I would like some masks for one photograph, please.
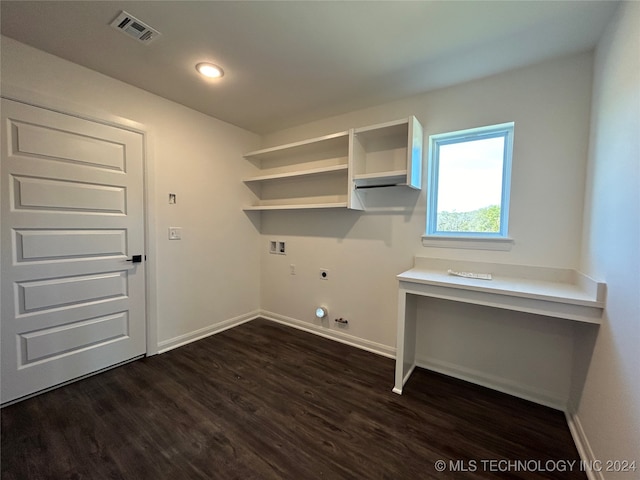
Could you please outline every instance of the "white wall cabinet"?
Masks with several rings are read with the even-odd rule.
[[[244,157],[256,166],[258,174],[243,180],[255,194],[255,201],[243,210],[251,211],[332,208],[347,208],[357,210],[364,210],[363,196],[357,191],[364,188],[374,188],[393,185],[407,186],[417,189],[421,189],[422,163],[422,127],[414,116],[402,120],[360,128],[247,153]]]
[[[352,180],[357,188],[371,188],[401,185],[420,190],[422,182],[423,140],[423,128],[416,118],[412,116],[406,119],[377,125],[354,129],[351,144]]]

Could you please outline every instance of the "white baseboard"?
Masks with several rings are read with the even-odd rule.
[[[237,326],[259,317],[259,311],[255,311],[223,321],[186,334],[181,335],[168,340],[163,341],[158,344],[158,353],[160,354],[187,344],[207,337]]]
[[[492,389],[562,411],[566,411],[567,405],[567,400],[560,398],[552,392],[531,387],[514,381],[457,365],[435,359],[427,358],[416,358],[416,364],[418,367],[433,371]]]
[[[565,412],[566,419],[573,439],[582,462],[585,467],[582,469],[586,474],[589,480],[604,480],[604,474],[597,468],[585,468],[591,466],[597,466],[597,460],[592,449],[579,419],[577,413]]]
[[[262,310],[257,310],[240,316],[164,341],[158,344],[158,353],[163,353],[168,351],[237,326],[257,318],[264,318],[268,320],[321,336],[342,343],[390,358],[395,358],[395,348],[366,340],[335,330],[328,329],[286,316]]]
[[[360,338],[337,330],[326,328],[303,321],[271,312],[261,310],[259,317],[282,324],[342,343],[386,357],[395,359],[396,350],[392,347]]]

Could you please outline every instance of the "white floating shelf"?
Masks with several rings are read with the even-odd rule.
[[[328,135],[273,147],[250,152],[244,155],[244,159],[265,160],[275,158],[279,158],[284,155],[289,155],[308,154],[330,150],[334,148],[344,148],[346,153],[348,147],[349,137],[349,132],[345,131]]]
[[[247,182],[257,182],[292,178],[316,175],[339,172],[348,170],[348,165],[345,164],[341,165],[336,165],[332,166],[286,172],[263,175],[247,178],[242,181]]]
[[[244,211],[263,211],[286,210],[316,209],[347,208],[347,202],[340,202],[338,203],[327,203],[305,204],[293,204],[271,205],[259,205],[251,206],[243,208]]]

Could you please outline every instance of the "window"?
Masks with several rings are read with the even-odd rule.
[[[511,163],[514,123],[502,124],[430,136],[430,146],[427,217],[427,236],[483,238],[508,239],[508,221]]]

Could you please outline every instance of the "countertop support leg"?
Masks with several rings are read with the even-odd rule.
[[[401,394],[404,385],[415,368],[415,346],[416,324],[416,308],[417,300],[415,296],[410,294],[402,288],[399,288],[398,303],[397,335],[396,352],[395,384],[393,390],[394,393]]]

